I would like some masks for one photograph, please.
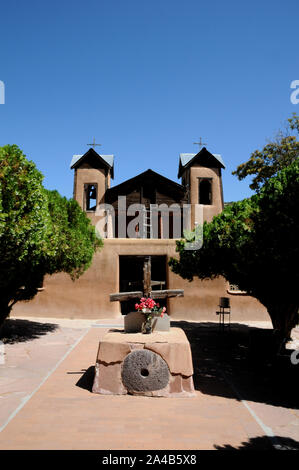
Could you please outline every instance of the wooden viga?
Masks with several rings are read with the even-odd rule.
[[[161,283],[158,281],[153,281],[151,278],[151,256],[147,256],[144,261],[143,270],[143,291],[121,292],[110,294],[110,301],[118,301],[122,302],[127,301],[133,299],[139,299],[143,297],[147,298],[150,297],[154,299],[165,299],[175,297],[184,297],[184,290],[180,289],[172,289],[156,290],[152,290],[152,287]]]

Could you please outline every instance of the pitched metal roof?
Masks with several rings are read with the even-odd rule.
[[[189,153],[180,153],[180,161],[182,165],[183,166],[184,166],[197,154]]]
[[[111,167],[113,166],[114,162],[114,155],[103,155],[101,154],[102,159]],[[72,168],[75,163],[76,163],[80,160],[83,155],[83,154],[81,155],[73,155],[70,166]]]
[[[219,164],[225,169],[225,165],[222,158],[220,154],[211,154],[204,146],[197,154],[191,153],[180,153],[178,178],[180,178],[183,170],[184,168],[189,166],[196,157],[200,157],[204,155],[208,155],[209,157],[213,159],[213,156]]]
[[[198,154],[184,153],[180,153],[180,161],[182,165],[183,166],[184,166],[191,161],[194,156]],[[223,160],[220,154],[212,154],[221,164],[225,167],[224,161]]]
[[[111,177],[114,178],[114,155],[100,155],[92,148],[90,148],[85,154],[81,155],[73,155],[73,156],[70,167],[72,169],[77,166],[82,161],[90,156],[92,156],[97,159],[101,162],[108,166],[111,170]]]

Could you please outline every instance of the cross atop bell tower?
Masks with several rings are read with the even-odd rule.
[[[192,144],[197,145],[199,145],[199,151],[204,145],[208,145],[206,143],[202,142],[202,138],[200,136],[199,142],[195,142]]]
[[[101,144],[97,144],[95,141],[95,138],[93,138],[93,143],[86,144],[89,146],[93,148],[93,149],[97,146],[101,146]]]

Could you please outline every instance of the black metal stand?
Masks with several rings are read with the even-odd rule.
[[[220,331],[224,331],[225,327],[226,325],[230,331],[230,317],[231,311],[230,306],[225,307],[220,305],[219,306],[219,311],[216,311],[216,314],[219,315],[219,329]],[[228,320],[229,321],[225,322],[225,318],[226,314],[228,316]]]

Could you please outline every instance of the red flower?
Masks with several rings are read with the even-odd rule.
[[[146,308],[151,309],[149,310],[154,310],[155,307],[160,308],[160,305],[153,300],[151,297],[147,298],[141,297],[139,305],[137,302],[135,305],[135,309],[138,310],[142,310]]]

